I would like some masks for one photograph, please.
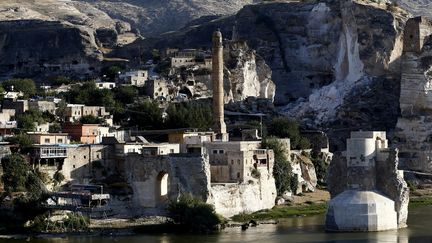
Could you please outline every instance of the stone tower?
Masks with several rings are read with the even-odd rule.
[[[417,17],[408,20],[405,27],[403,53],[401,59],[401,86],[399,103],[401,112],[398,118],[393,140],[393,145],[399,148],[400,152],[399,156],[401,168],[408,170],[425,172],[429,173],[432,172],[432,88],[431,84],[432,80],[432,54],[430,41],[427,41],[432,33],[432,22],[425,18],[421,17]]]
[[[351,138],[347,139],[347,150],[340,155],[334,155],[328,174],[328,184],[331,197],[326,216],[326,229],[329,231],[378,231],[394,229],[406,227],[408,213],[409,193],[409,189],[403,177],[403,171],[398,170],[398,153],[397,149],[389,148],[385,132],[375,131],[360,131],[356,132],[351,132]]]
[[[216,140],[228,141],[228,135],[226,131],[226,125],[224,121],[224,100],[223,77],[223,70],[224,66],[223,59],[223,54],[222,35],[220,31],[214,31],[212,39],[212,74],[213,96],[213,129],[215,132]]]

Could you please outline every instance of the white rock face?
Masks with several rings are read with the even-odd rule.
[[[269,209],[274,207],[277,193],[276,192],[275,181],[272,175],[271,177],[266,170],[262,170],[261,175],[259,180],[254,180],[252,184],[247,182],[240,184],[227,184],[221,185],[215,184],[211,186],[211,194],[208,203],[215,205],[216,212],[225,217],[229,217],[241,213],[250,213],[265,209]]]
[[[238,101],[246,99],[248,97],[255,97],[271,99],[273,102],[275,94],[275,85],[271,79],[272,71],[266,64],[262,58],[256,55],[255,51],[249,48],[245,42],[239,41],[227,43],[225,48],[224,61],[227,68],[225,71],[225,83],[229,84],[229,86],[225,87],[226,93],[225,102],[234,101]]]
[[[289,115],[296,117],[302,117],[309,113],[316,114],[316,123],[322,123],[334,118],[338,108],[343,102],[346,95],[357,85],[363,85],[367,84],[368,80],[364,75],[364,66],[360,58],[358,40],[357,25],[349,3],[341,8],[342,18],[342,31],[339,40],[339,45],[336,64],[334,65],[335,81],[328,85],[316,90],[310,95],[308,99],[289,105],[282,110]],[[321,13],[327,9],[325,4],[318,4],[312,12]]]
[[[374,191],[365,191],[347,190],[334,198],[330,201],[326,218],[326,224],[327,230],[334,231],[381,231],[394,229],[398,229],[397,220],[397,214],[394,208],[394,201]]]

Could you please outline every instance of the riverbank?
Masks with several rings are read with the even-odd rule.
[[[315,193],[309,193],[305,194],[306,198],[320,198],[314,201],[306,200],[300,200],[296,201],[294,198],[294,203],[291,205],[276,206],[271,209],[266,210],[262,210],[251,214],[239,214],[232,217],[231,220],[235,222],[247,222],[253,220],[257,221],[268,220],[276,220],[285,218],[300,217],[322,214],[325,214],[327,209],[327,202],[320,197],[314,197],[313,194]],[[421,192],[417,190],[414,195],[411,195],[410,198],[409,209],[411,209],[422,206],[432,206],[432,191],[425,192]],[[322,191],[318,194],[322,195]]]

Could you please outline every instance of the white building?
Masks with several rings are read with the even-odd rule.
[[[126,86],[130,86],[143,87],[148,78],[148,71],[146,70],[137,70],[135,71],[130,71],[119,75],[117,81],[118,84]]]

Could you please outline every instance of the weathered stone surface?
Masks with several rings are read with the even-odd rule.
[[[432,85],[431,87],[432,77],[431,73],[432,67],[432,63],[430,62],[432,55],[432,43],[429,36],[432,32],[432,23],[428,20],[424,18],[415,18],[409,20],[406,27],[407,31],[412,31],[405,37],[404,54],[402,58],[402,63],[403,67],[401,78],[400,107],[401,113],[396,126],[395,135],[395,146],[400,149],[400,160],[402,168],[425,172],[432,172],[432,145],[431,141],[432,117]]]
[[[0,22],[0,73],[4,75],[9,73],[16,74],[21,73],[26,75],[30,75],[46,71],[52,73],[60,72],[85,75],[91,73],[98,68],[96,64],[102,58],[101,54],[97,52],[97,46],[92,32],[89,32],[85,29],[71,26],[56,22],[33,20],[24,20],[22,21],[6,21]]]
[[[275,204],[276,194],[275,182],[273,176],[269,175],[267,170],[261,170],[261,178],[238,184],[232,183],[210,184],[210,165],[207,156],[200,157],[184,155],[172,156],[152,156],[128,155],[125,159],[124,164],[123,173],[127,183],[131,186],[133,192],[130,198],[128,197],[122,202],[119,197],[114,200],[115,208],[118,213],[133,215],[158,214],[164,213],[166,205],[170,201],[176,201],[180,195],[187,193],[191,195],[215,206],[216,212],[225,217],[229,217],[244,212],[249,213],[264,209],[272,208]],[[161,179],[166,173],[168,176],[168,184],[166,196],[161,196]],[[124,210],[125,206],[129,210]]]
[[[195,197],[199,198],[206,201],[210,194],[210,165],[208,161],[205,157],[180,156],[161,156],[157,157],[153,156],[128,155],[124,162],[124,171],[126,180],[131,186],[133,190],[133,195],[130,206],[133,214],[145,214],[149,212],[154,212],[158,213],[162,212],[169,200],[177,200],[181,194],[189,193]],[[166,197],[161,197],[160,193],[161,183],[161,176],[168,174],[168,189]]]
[[[343,152],[343,155],[338,154],[334,155],[328,171],[328,187],[332,198],[329,204],[326,221],[326,227],[329,230],[340,231],[376,231],[400,228],[406,227],[408,211],[409,190],[403,176],[403,171],[398,170],[398,150],[388,148],[388,143],[385,132],[351,132],[351,138],[347,140],[347,151]]]
[[[409,193],[409,189],[405,180],[404,179],[403,171],[398,170],[398,149],[391,149],[389,152],[389,156],[385,162],[378,161],[376,165],[376,170],[380,173],[376,180],[377,189],[382,192],[395,202],[395,209],[397,213],[398,217],[398,222],[399,228],[403,228],[407,226],[406,225],[408,215]]]
[[[211,195],[208,202],[214,205],[217,212],[225,217],[229,217],[241,213],[250,213],[265,209],[272,208],[275,204],[276,197],[277,193],[276,192],[275,181],[273,176],[269,175],[267,170],[261,170],[261,175],[259,179],[239,184],[222,184],[224,185],[215,184],[211,186]]]
[[[297,151],[291,150],[290,162],[291,162],[292,171],[297,177],[297,190],[292,193],[298,194],[304,192],[314,192],[317,184],[317,178],[314,164],[308,156],[303,155],[301,151]]]
[[[275,85],[271,79],[272,71],[262,58],[256,55],[255,51],[249,48],[245,41],[232,41],[231,42],[227,42],[225,46],[224,61],[226,68],[227,68],[225,74],[227,80],[225,81],[229,87],[225,87],[226,96],[225,101],[239,101],[251,96],[253,97],[266,98],[273,101],[275,93]]]
[[[395,229],[398,227],[397,222],[397,214],[394,208],[395,208],[394,201],[374,191],[367,191],[347,190],[332,199],[329,203],[326,220],[326,229],[332,231],[381,231]]]
[[[327,173],[327,183],[331,198],[335,197],[346,189],[347,173],[347,163],[346,158],[339,153],[333,155],[333,158],[328,168]]]

